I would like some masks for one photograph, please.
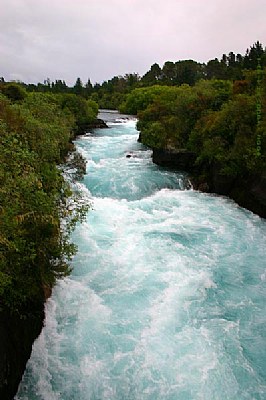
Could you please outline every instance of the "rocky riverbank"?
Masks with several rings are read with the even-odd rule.
[[[82,128],[84,129],[77,134],[81,135],[85,134],[89,131],[87,130],[97,129],[108,128],[107,124],[101,119],[97,118],[93,123],[89,124]]]
[[[31,311],[26,315],[21,316],[17,314],[13,314],[6,311],[1,311],[0,314],[0,398],[3,400],[12,400],[16,394],[19,382],[20,382],[24,372],[26,364],[30,356],[33,343],[40,333],[42,329],[44,317],[44,300],[36,304],[32,304],[28,307]]]
[[[236,178],[224,175],[221,173],[221,169],[218,163],[212,165],[202,171],[199,167],[195,165],[196,156],[195,153],[184,150],[172,149],[153,149],[153,162],[161,166],[173,168],[187,172],[190,174],[190,179],[193,185],[194,189],[210,193],[215,193],[220,195],[224,195],[232,199],[242,207],[246,208],[264,218],[266,218],[266,173],[262,173],[255,176],[254,175],[246,176],[242,178]]]

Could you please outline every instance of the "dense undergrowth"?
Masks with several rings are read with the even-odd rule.
[[[75,247],[70,240],[70,234],[76,222],[84,216],[88,206],[82,202],[79,194],[72,192],[69,185],[64,179],[59,164],[65,161],[68,153],[74,149],[71,141],[75,134],[79,133],[97,117],[97,105],[73,94],[60,95],[37,93],[27,93],[18,85],[11,83],[0,86],[0,310],[18,314],[22,317],[34,312],[34,304],[43,302],[46,293],[53,285],[57,278],[67,275],[70,270],[69,261],[75,251]]]

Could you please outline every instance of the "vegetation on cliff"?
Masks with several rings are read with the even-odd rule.
[[[127,103],[123,110],[132,110],[132,103],[136,103],[145,97],[146,107],[141,105],[138,112],[139,121],[138,128],[141,132],[141,139],[143,143],[153,148],[164,148],[185,149],[197,153],[197,164],[204,164],[207,169],[211,162],[216,161],[224,165],[224,174],[235,174],[258,169],[265,157],[265,125],[264,106],[262,110],[262,119],[258,127],[257,114],[257,99],[255,90],[248,89],[239,93],[236,89],[237,85],[227,81],[209,80],[211,81],[201,81],[193,87],[186,85],[178,87],[159,87],[159,92],[155,94],[158,87],[152,87],[148,89],[136,89],[127,99]],[[265,96],[262,96],[262,106],[265,101]],[[260,144],[256,142],[260,134]]]
[[[200,80],[193,85],[183,84],[179,86],[170,86],[156,85],[143,88],[136,88],[127,96],[120,108],[124,112],[137,114],[139,119],[138,128],[141,132],[141,142],[154,149],[179,150],[193,152],[196,156],[195,169],[208,181],[209,174],[215,165],[216,172],[226,177],[244,179],[251,175],[260,176],[266,169],[266,70],[261,68],[261,60],[257,60],[254,69],[240,71],[244,79],[238,80],[218,79]]]
[[[59,95],[36,93],[27,93],[17,84],[1,84],[0,101],[0,244],[0,311],[16,313],[21,317],[34,312],[35,305],[44,301],[45,291],[52,287],[56,279],[69,273],[69,261],[75,250],[68,237],[75,223],[83,216],[87,206],[82,203],[78,194],[71,191],[69,185],[64,179],[58,165],[64,161],[69,151],[74,149],[71,141],[76,133],[96,118],[98,108],[95,104],[73,94]]]

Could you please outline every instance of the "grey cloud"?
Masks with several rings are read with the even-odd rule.
[[[131,72],[138,72],[143,75],[155,61],[162,65],[165,61],[191,58],[203,62],[231,51],[242,53],[258,39],[265,45],[266,39],[266,26],[263,20],[266,13],[266,2],[262,0],[236,0],[232,1],[226,0],[117,0],[2,0],[0,19],[0,75],[8,79],[21,79],[27,82],[43,81],[47,77],[53,79],[64,79],[71,85],[79,75],[85,82],[89,76],[93,82],[100,81]]]

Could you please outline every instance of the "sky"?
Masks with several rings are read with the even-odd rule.
[[[266,47],[266,0],[260,0],[0,0],[0,75],[7,80],[20,80],[27,83],[43,82],[47,77],[52,81],[58,79],[65,80],[68,85],[73,85],[79,76],[85,84],[89,78],[92,83],[100,82],[128,73],[138,73],[142,75],[149,70],[152,64],[157,63],[162,67],[165,61],[176,61],[186,59],[192,59],[199,62],[205,62],[216,57],[220,59],[223,53],[227,54],[231,51],[242,54],[258,40]]]

